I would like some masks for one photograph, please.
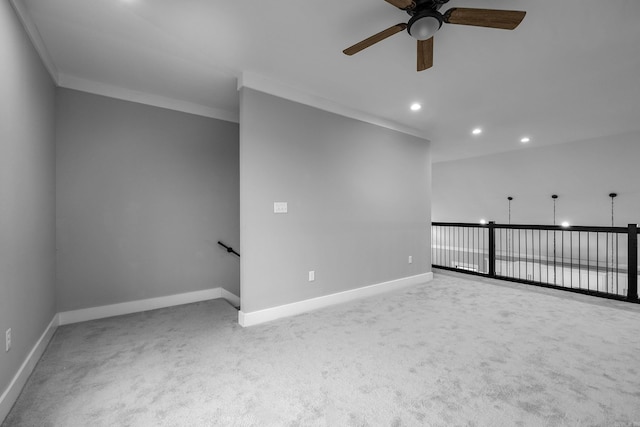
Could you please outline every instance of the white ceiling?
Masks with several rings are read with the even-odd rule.
[[[314,1],[254,0],[245,1],[197,0],[13,0],[37,28],[62,86],[79,87],[95,84],[174,100],[220,113],[221,118],[238,116],[237,78],[244,73],[252,73],[348,108],[410,128],[432,141],[434,161],[438,161],[640,131],[640,0],[453,0],[442,8],[474,7],[528,11],[523,23],[514,31],[446,25],[435,36],[434,68],[417,74],[415,40],[402,32],[350,58],[341,50],[396,23],[408,21],[408,15],[381,0],[318,0]],[[408,109],[414,100],[423,103],[423,109],[415,114]],[[485,129],[480,137],[469,134],[476,125]],[[533,139],[525,146],[518,141],[525,134]]]

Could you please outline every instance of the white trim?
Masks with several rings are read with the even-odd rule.
[[[24,361],[19,369],[6,389],[0,397],[0,424],[2,424],[18,397],[32,372],[45,350],[59,324],[59,317],[56,313],[51,321]]]
[[[57,68],[47,48],[42,37],[22,0],[9,0],[36,51],[55,84],[58,86],[109,97],[197,115],[235,123],[239,122],[239,111],[231,111],[153,94],[133,90],[85,79],[62,73]]]
[[[293,316],[314,310],[350,301],[380,294],[433,280],[433,273],[431,272],[372,285],[297,302],[247,313],[239,310],[238,319],[239,324],[244,327],[251,326],[285,317]]]
[[[169,296],[134,301],[117,304],[57,313],[53,318],[33,348],[28,355],[4,392],[0,396],[0,425],[4,421],[45,350],[58,326],[85,321],[121,315],[185,304],[221,298],[228,300],[233,306],[237,307],[241,304],[239,297],[223,288],[214,288],[205,290],[186,293]]]
[[[98,319],[140,312],[162,308],[220,298],[224,298],[228,300],[235,306],[239,306],[239,298],[231,293],[221,288],[215,288],[204,290],[191,292],[167,296],[127,302],[70,311],[63,312],[59,313],[59,324],[63,325]],[[237,300],[238,304],[234,304]]]
[[[239,297],[223,288],[220,288],[221,292],[221,296],[220,297],[225,299],[235,307],[240,307],[241,303],[241,301]]]
[[[59,77],[58,70],[54,63],[36,26],[30,16],[24,3],[20,0],[9,0],[23,26],[36,51],[41,59],[45,67],[56,85],[58,84]]]
[[[231,122],[235,123],[239,123],[239,113],[211,107],[189,102],[119,87],[61,73],[60,72],[58,84],[62,87],[128,101],[197,115]]]
[[[251,72],[243,72],[238,79],[238,90],[244,87],[256,90],[282,98],[350,118],[424,139],[429,142],[424,133],[416,129],[348,107],[323,97],[305,92],[301,90]]]

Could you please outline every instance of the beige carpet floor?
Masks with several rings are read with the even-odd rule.
[[[245,329],[237,325],[237,312],[222,299],[60,327],[3,426],[12,426],[493,426],[640,426],[640,311],[636,305],[575,300],[557,291],[536,292],[521,286],[504,286],[437,273],[434,281],[407,289]]]

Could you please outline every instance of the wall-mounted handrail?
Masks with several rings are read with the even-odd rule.
[[[228,246],[220,241],[216,242],[221,246],[225,248],[226,249],[228,253],[232,253],[240,257],[240,254],[233,249],[233,248]]]

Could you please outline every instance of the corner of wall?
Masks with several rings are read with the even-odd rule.
[[[58,70],[48,51],[44,42],[38,30],[30,16],[25,6],[21,0],[9,0],[17,15],[42,62],[49,73],[54,83],[57,85],[59,84],[59,77]]]
[[[59,316],[55,314],[51,321],[25,359],[10,383],[0,397],[0,425],[8,414],[19,396],[28,379],[44,352],[52,338],[59,324]]]

